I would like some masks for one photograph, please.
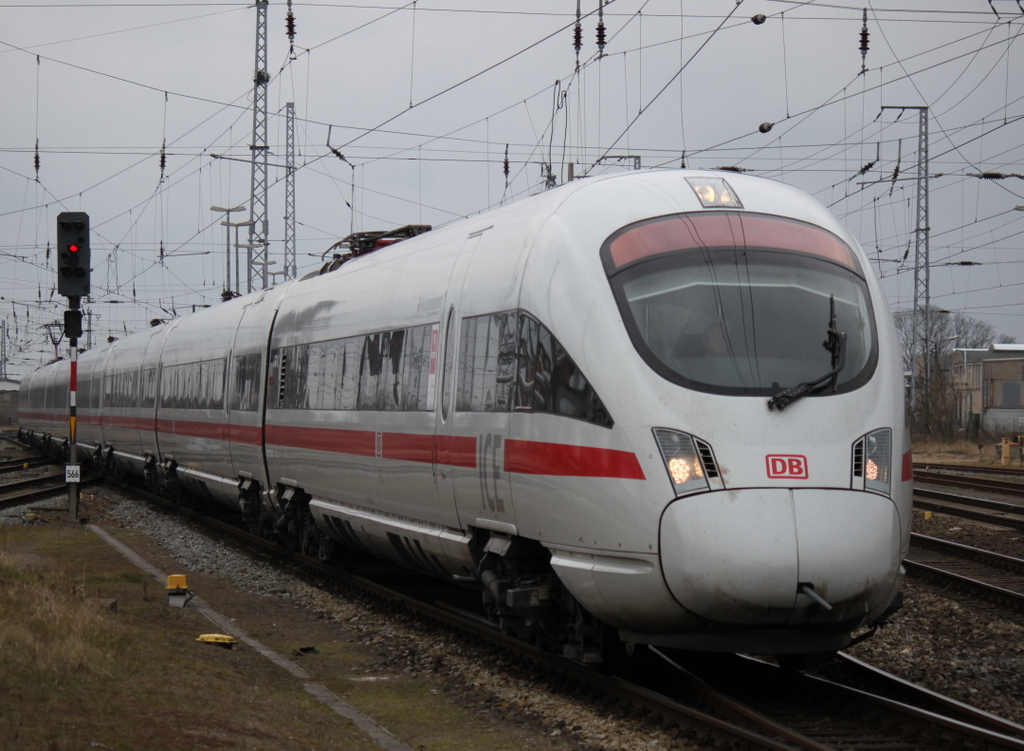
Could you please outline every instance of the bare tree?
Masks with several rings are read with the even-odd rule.
[[[996,332],[991,324],[960,311],[951,312],[932,305],[929,309],[928,333],[929,355],[936,362],[956,349],[967,348],[986,348],[996,339]],[[914,321],[913,311],[904,311],[894,314],[895,322],[900,341],[904,370],[911,371],[914,354],[912,350]],[[1000,335],[1000,340],[1014,338]]]
[[[932,435],[951,435],[955,429],[956,406],[949,378],[949,369],[952,352],[959,348],[987,348],[996,338],[996,331],[990,324],[960,311],[952,312],[931,306],[928,315],[927,346],[924,353],[925,362],[918,361],[914,368],[914,359],[918,354],[913,351],[914,311],[896,313],[895,321],[900,343],[904,370],[913,373],[916,385],[915,403],[910,406],[916,430]],[[1000,341],[1010,340],[1014,337],[1000,336]]]

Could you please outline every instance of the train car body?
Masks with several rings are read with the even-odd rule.
[[[482,587],[494,617],[524,636],[546,635],[574,658],[593,659],[600,630],[614,629],[622,640],[702,650],[785,654],[834,651],[891,607],[898,596],[911,522],[911,474],[898,344],[885,298],[855,240],[815,200],[783,184],[732,173],[664,171],[583,180],[350,260],[337,269],[229,302],[82,356],[82,372],[112,385],[80,407],[82,448],[167,487],[179,485],[240,510],[252,525],[325,558],[351,548]],[[67,366],[57,363],[38,371],[22,385],[21,429],[62,442],[59,389],[66,388]],[[117,401],[129,371],[136,373],[135,402]]]

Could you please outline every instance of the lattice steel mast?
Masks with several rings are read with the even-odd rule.
[[[284,279],[293,279],[297,277],[295,199],[295,110],[293,102],[287,102],[286,107],[286,161],[285,206],[284,265]]]
[[[250,147],[252,155],[251,208],[248,250],[248,273],[247,292],[267,288],[268,236],[267,194],[268,190],[267,89],[269,78],[267,71],[267,12],[268,0],[256,0],[257,24],[253,101],[253,135]]]
[[[932,356],[929,351],[931,334],[930,325],[930,241],[928,179],[929,158],[928,151],[928,106],[883,106],[882,109],[919,110],[919,135],[916,186],[917,192],[915,238],[913,329],[912,333],[910,401],[912,408],[916,408],[918,395],[918,371],[923,372],[925,394],[930,389]]]

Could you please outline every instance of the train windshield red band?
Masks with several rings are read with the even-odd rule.
[[[810,254],[841,264],[863,276],[861,269],[851,249],[836,236],[818,227],[795,220],[760,214],[716,211],[674,215],[660,218],[634,226],[613,239],[609,246],[609,259],[613,267],[611,273],[634,262],[671,252],[720,248],[754,248],[793,251]]]

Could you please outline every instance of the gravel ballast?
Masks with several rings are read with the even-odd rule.
[[[310,616],[336,621],[345,636],[363,643],[381,655],[376,669],[389,669],[436,682],[440,691],[460,691],[480,712],[533,724],[549,736],[581,749],[697,749],[695,741],[651,726],[641,719],[623,718],[599,702],[585,701],[552,689],[527,668],[507,661],[488,648],[467,645],[466,640],[393,613],[382,613],[371,604],[325,592],[206,535],[193,523],[138,502],[123,500],[116,491],[102,489],[82,505],[97,524],[124,527],[146,535],[188,569],[224,578],[251,596],[283,598],[298,605]],[[1019,619],[946,595],[933,586],[909,580],[904,584],[905,606],[876,636],[850,650],[852,655],[906,679],[1011,720],[1024,724],[1024,626]],[[934,516],[926,522],[916,513],[915,530],[1019,556],[1021,534],[966,521]],[[18,511],[8,510],[0,518],[0,523],[24,523]]]

